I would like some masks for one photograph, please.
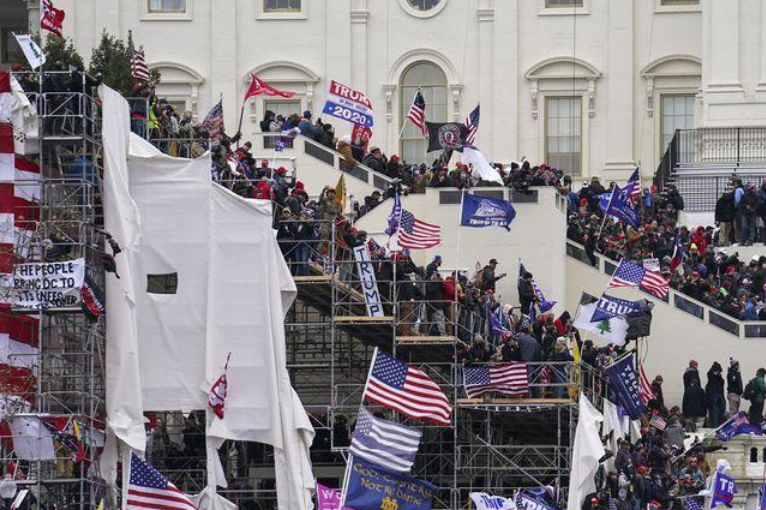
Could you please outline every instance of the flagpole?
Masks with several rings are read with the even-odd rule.
[[[458,212],[458,230],[456,248],[456,257],[455,261],[456,273],[456,281],[457,281],[460,269],[460,253],[462,234],[462,229],[461,225],[462,219],[462,214],[464,203],[465,190],[461,190],[461,197],[460,206]]]

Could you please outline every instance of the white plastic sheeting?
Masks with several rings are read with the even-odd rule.
[[[205,409],[210,387],[221,374],[229,351],[228,388],[224,420],[214,419],[207,433],[214,443],[222,439],[258,441],[275,446],[278,507],[300,510],[313,508],[310,494],[314,484],[308,450],[315,434],[302,405],[291,386],[287,372],[283,318],[297,291],[271,230],[271,203],[244,199],[211,182],[209,157],[190,160],[169,157],[129,132],[128,103],[112,89],[101,86],[104,114],[103,138],[105,159],[104,204],[106,227],[124,250],[115,258],[121,279],[107,275],[107,421],[117,437],[134,448],[144,450],[143,411]],[[177,275],[176,293],[159,294],[147,292],[148,275]]]

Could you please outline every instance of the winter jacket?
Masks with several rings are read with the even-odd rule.
[[[683,397],[683,401],[682,408],[684,416],[691,418],[699,418],[707,416],[706,409],[705,396],[704,392],[700,386],[695,383],[685,389]]]
[[[742,395],[743,391],[743,383],[741,373],[730,368],[729,368],[727,372],[727,393],[731,394]]]
[[[730,223],[734,222],[736,215],[736,210],[734,202],[734,192],[729,192],[724,194],[716,201],[715,210],[715,222],[719,222]]]
[[[684,437],[685,433],[683,428],[678,421],[667,426],[663,433],[663,439],[672,446],[678,447],[680,452],[684,450]]]
[[[701,380],[697,368],[687,367],[684,373],[683,378],[684,388],[687,389],[691,386],[691,381],[696,380],[699,387],[701,387]]]
[[[341,154],[345,163],[352,166],[358,164],[358,161],[354,157],[350,145],[342,140],[339,140],[337,144],[336,150]]]
[[[528,334],[523,334],[518,340],[522,361],[529,362],[541,361],[541,347],[537,340],[532,336]]]
[[[722,367],[718,362],[714,362],[707,373],[708,381],[705,388],[705,392],[708,397],[715,395],[719,395],[723,396],[724,392],[724,380],[722,374]]]

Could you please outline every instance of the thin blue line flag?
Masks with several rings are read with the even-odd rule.
[[[515,209],[512,204],[508,201],[501,199],[485,197],[464,193],[463,198],[463,204],[461,214],[461,226],[477,228],[490,227],[496,226],[504,228],[510,231],[510,224],[515,219],[516,213]]]

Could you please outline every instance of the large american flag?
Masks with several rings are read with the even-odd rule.
[[[210,139],[216,139],[220,138],[224,130],[224,120],[222,102],[222,98],[217,104],[213,106],[204,119],[202,124],[202,128],[209,133]]]
[[[363,399],[381,406],[398,412],[410,418],[424,420],[438,425],[449,426],[452,409],[446,396],[439,386],[427,375],[419,369],[410,366],[376,350],[370,375],[364,391]]]
[[[657,297],[662,298],[667,296],[669,287],[668,282],[661,273],[655,270],[649,270],[623,259],[620,263],[607,288],[628,287],[639,287]]]
[[[500,364],[468,366],[464,368],[464,384],[466,392],[469,398],[474,398],[489,392],[494,392],[516,397],[527,396],[529,387],[527,367],[526,363],[518,362]]]
[[[397,243],[401,248],[420,249],[425,249],[434,247],[441,244],[441,228],[437,225],[417,220],[412,213],[406,210],[402,210],[401,217],[397,234]]]
[[[126,509],[131,510],[196,510],[196,507],[187,496],[178,489],[163,475],[153,467],[133,454],[131,458],[130,475]]]
[[[426,103],[419,88],[408,111],[407,117],[412,123],[420,129],[423,136],[427,136],[428,132],[427,128],[425,124],[426,118]]]
[[[467,129],[466,139],[466,144],[471,145],[473,144],[479,127],[480,115],[480,105],[477,105],[471,112],[465,121],[465,125]]]
[[[654,400],[656,396],[652,387],[647,377],[644,369],[643,364],[639,363],[639,388],[641,399],[645,406],[650,400]]]
[[[422,432],[418,429],[376,417],[364,408],[360,407],[349,451],[354,455],[395,472],[406,473],[410,471],[414,462],[420,443]]]

